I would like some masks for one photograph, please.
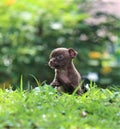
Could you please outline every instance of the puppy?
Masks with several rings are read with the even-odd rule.
[[[53,69],[55,69],[55,74],[54,79],[51,83],[50,85],[52,85],[54,87],[60,87],[57,89],[59,89],[65,92],[69,93],[73,93],[73,92],[79,84],[81,81],[81,77],[77,70],[76,69],[73,63],[73,58],[75,58],[77,54],[77,52],[71,48],[70,49],[64,48],[57,48],[53,50],[50,55],[50,59],[48,63],[49,66]],[[77,92],[79,94],[81,94],[81,92],[79,88]]]
[[[50,85],[52,85],[54,87],[60,87],[57,89],[59,89],[63,91],[71,94],[72,93],[73,93],[76,88],[77,88],[81,81],[81,75],[79,73],[76,69],[73,63],[73,59],[76,57],[77,53],[76,51],[71,48],[70,49],[64,48],[57,48],[53,50],[50,55],[50,59],[48,63],[49,66],[53,69],[55,69],[55,75],[53,80]],[[77,93],[80,94],[82,93],[81,89],[79,88],[78,87]]]

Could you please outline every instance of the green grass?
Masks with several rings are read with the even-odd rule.
[[[25,90],[22,89],[22,80],[21,83],[20,89],[14,91],[10,90],[0,90],[0,129],[116,129],[120,128],[120,89],[109,90],[107,89],[101,89],[94,87],[92,87],[90,91],[86,93],[81,96],[64,94],[57,93],[56,90],[49,86],[39,87],[35,89],[29,91]]]

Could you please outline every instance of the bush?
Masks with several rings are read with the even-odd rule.
[[[90,72],[94,72],[98,74],[100,79],[98,80],[102,84],[107,84],[117,82],[119,81],[118,78],[120,75],[118,71],[120,68],[112,65],[115,60],[113,53],[111,54],[108,53],[107,48],[113,46],[114,41],[112,41],[111,37],[107,34],[103,37],[101,37],[99,32],[104,28],[106,29],[106,32],[110,32],[110,34],[118,36],[118,30],[117,30],[119,22],[114,17],[110,16],[104,16],[108,18],[107,21],[98,25],[93,25],[89,24],[85,21],[89,16],[88,12],[85,12],[84,9],[79,7],[82,1],[68,1],[64,0],[56,1],[52,1],[48,0],[44,1],[23,0],[19,1],[11,0],[5,0],[0,5],[1,9],[0,13],[1,17],[0,22],[0,55],[1,53],[0,62],[0,70],[1,82],[9,81],[14,83],[18,82],[21,75],[23,75],[26,83],[29,80],[35,80],[29,75],[31,74],[37,77],[41,82],[45,80],[49,83],[53,77],[53,73],[47,64],[49,58],[49,54],[51,50],[57,47],[72,47],[79,52],[78,58],[74,61],[79,71],[84,75],[86,75]],[[119,48],[116,53],[117,57],[119,57]]]

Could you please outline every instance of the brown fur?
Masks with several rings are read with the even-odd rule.
[[[70,49],[64,48],[57,48],[55,49],[51,52],[50,57],[49,63],[48,63],[51,68],[55,69],[55,75],[53,80],[50,85],[52,85],[54,87],[60,87],[58,88],[63,90],[62,91],[69,93],[73,93],[73,92],[79,84],[81,81],[81,77],[79,73],[76,69],[73,63],[73,58],[75,58],[77,54],[77,52],[71,48]],[[81,93],[80,89],[76,92],[79,94]]]

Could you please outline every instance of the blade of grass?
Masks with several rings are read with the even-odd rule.
[[[83,80],[77,87],[72,94],[74,96],[80,88],[80,90],[81,90],[80,86],[81,87],[83,83]],[[82,90],[81,93],[82,95]]]
[[[39,87],[40,84],[39,81],[37,79],[34,75],[30,74],[31,77],[34,78],[34,79]]]
[[[20,90],[22,93],[23,89],[23,76],[21,74],[20,83]]]

